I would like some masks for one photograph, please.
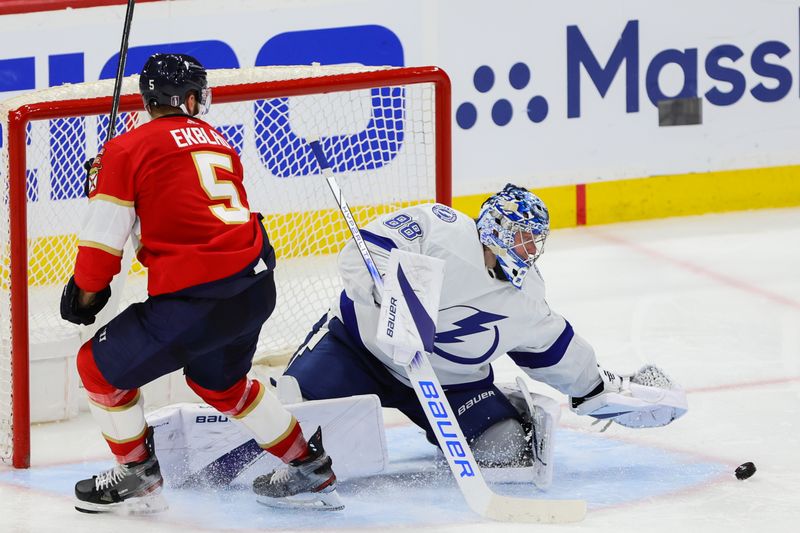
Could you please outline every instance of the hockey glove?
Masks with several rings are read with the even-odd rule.
[[[598,419],[610,420],[626,427],[638,428],[664,426],[685,414],[688,408],[685,391],[675,383],[659,368],[654,365],[645,365],[633,375],[618,375],[599,368],[602,382],[598,387],[598,392],[593,391],[588,397],[571,397],[571,410],[580,415],[588,415]]]
[[[85,307],[80,307],[78,302],[80,291],[72,275],[62,293],[60,304],[60,310],[62,318],[72,323],[82,325],[89,325],[94,323],[96,315],[100,312],[107,303],[111,294],[111,290],[110,285],[96,294],[94,299],[90,305]]]
[[[84,191],[87,198],[92,190],[92,175],[91,171],[93,164],[94,166],[95,158],[93,157],[85,161],[83,166],[86,172],[85,183]]]

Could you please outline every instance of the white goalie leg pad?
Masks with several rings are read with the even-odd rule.
[[[503,468],[525,466],[522,462],[529,456],[529,445],[525,430],[520,422],[513,418],[499,421],[488,428],[470,443],[473,455],[481,468]]]
[[[280,460],[259,448],[248,431],[208,405],[187,403],[164,407],[147,415],[148,423],[154,427],[154,437],[163,476],[169,486],[208,482],[206,473],[217,468],[226,470],[226,485],[251,487],[255,478],[283,465]],[[373,475],[386,471],[388,458],[382,412],[379,399],[373,394],[338,399],[307,401],[284,406],[301,424],[308,438],[318,425],[322,427],[326,452],[333,458],[334,468],[339,479]]]
[[[560,408],[557,401],[547,396],[530,392],[522,379],[518,377],[516,381],[526,402],[529,414],[532,420],[533,431],[531,441],[534,464],[534,482],[538,487],[543,489],[549,487],[552,483],[554,467],[554,444],[555,430],[560,420]]]
[[[539,489],[547,489],[553,481],[554,463],[553,456],[555,431],[560,419],[560,408],[557,401],[544,395],[530,392],[523,379],[518,377],[515,384],[496,385],[521,414],[526,425],[530,428],[524,444],[529,450],[530,465],[521,467],[481,468],[487,480],[495,482],[534,483]]]
[[[685,391],[671,380],[661,369],[653,365],[646,365],[632,375],[617,375],[601,369],[600,374],[603,381],[603,392],[586,399],[573,398],[571,409],[579,415],[586,415],[601,419],[608,419],[621,425],[634,428],[659,427],[669,424],[687,412],[688,406]]]

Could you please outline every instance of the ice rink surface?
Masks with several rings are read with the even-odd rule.
[[[277,511],[258,505],[247,491],[164,490],[172,508],[154,517],[122,517],[79,514],[72,507],[72,487],[76,480],[111,466],[105,446],[91,420],[84,415],[74,421],[36,426],[33,430],[32,469],[20,472],[0,465],[0,532],[80,531],[250,531],[266,529],[285,531],[363,531],[392,530],[510,532],[534,531],[671,532],[797,531],[800,515],[800,208],[712,215],[559,230],[549,236],[546,252],[538,263],[547,284],[548,302],[594,345],[600,362],[611,371],[632,372],[645,362],[657,363],[687,389],[690,409],[686,416],[666,428],[635,430],[613,425],[604,432],[563,408],[561,427],[556,436],[556,472],[553,486],[546,493],[513,484],[496,486],[499,492],[534,498],[584,498],[590,507],[584,523],[540,526],[486,522],[470,512],[443,464],[418,431],[391,411],[386,412],[390,467],[386,474],[364,479],[342,480],[339,491],[348,508],[338,513]],[[512,381],[521,372],[505,357],[494,364],[497,382]],[[751,479],[739,482],[732,474],[735,466],[752,460],[759,470]],[[562,404],[566,399],[543,385],[531,384],[534,391],[554,395]]]

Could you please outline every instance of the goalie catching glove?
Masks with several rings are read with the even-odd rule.
[[[688,410],[685,391],[671,380],[662,370],[654,365],[646,365],[632,375],[617,375],[598,367],[602,381],[593,392],[584,397],[570,397],[572,411],[580,415],[587,415],[599,419],[607,419],[627,427],[637,428],[665,426],[681,416]]]
[[[91,303],[87,306],[83,307],[79,306],[79,297],[81,289],[76,284],[73,275],[64,288],[61,298],[60,305],[60,312],[63,319],[75,324],[82,325],[89,325],[94,323],[96,315],[100,312],[107,303],[111,295],[110,285],[97,293]]]

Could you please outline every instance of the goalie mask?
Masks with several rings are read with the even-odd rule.
[[[194,57],[183,54],[154,54],[148,59],[143,68],[139,80],[139,88],[146,109],[163,105],[181,108],[185,113],[189,114],[185,106],[186,98],[190,92],[195,91],[198,104],[198,114],[202,115],[206,113],[210,107],[211,101],[211,92],[207,84],[206,70]]]
[[[527,190],[508,183],[503,190],[487,199],[482,205],[477,224],[481,243],[489,248],[496,256],[498,264],[505,276],[516,288],[521,289],[524,278],[542,252],[545,240],[549,232],[549,213],[541,199]]]

